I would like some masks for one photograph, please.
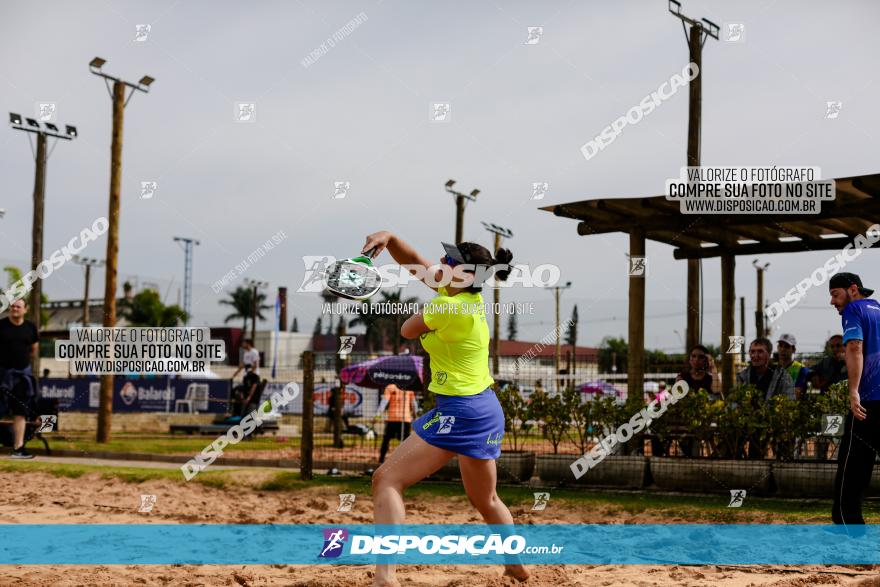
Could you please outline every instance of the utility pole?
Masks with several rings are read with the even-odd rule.
[[[85,267],[85,278],[83,304],[83,311],[82,326],[87,327],[89,323],[89,300],[90,278],[90,272],[92,267],[100,267],[104,265],[104,261],[98,259],[82,257],[76,254],[73,258],[74,262]]]
[[[559,375],[560,365],[561,346],[560,333],[560,296],[561,290],[572,287],[570,281],[563,286],[555,286],[545,287],[545,289],[554,290],[555,300],[556,348],[555,349],[555,375]]]
[[[124,108],[136,91],[147,93],[151,84],[156,80],[145,74],[136,85],[104,73],[101,68],[107,61],[97,56],[89,64],[91,73],[103,78],[112,98],[113,126],[112,132],[110,186],[108,219],[109,223],[107,244],[103,327],[112,327],[116,326],[116,301],[120,203],[121,195],[121,164]],[[114,375],[102,375],[98,416],[97,439],[98,443],[107,443],[110,439]],[[126,87],[132,89],[126,99]],[[111,91],[109,84],[113,82]]]
[[[56,139],[53,143],[53,151],[58,139],[71,140],[77,137],[77,128],[70,125],[65,125],[65,131],[63,135],[55,124],[48,122],[41,123],[32,118],[25,118],[26,126],[22,122],[22,117],[15,113],[9,113],[10,124],[13,129],[38,135],[35,156],[35,175],[33,199],[32,245],[31,270],[36,272],[38,267],[43,261],[43,239],[46,166],[49,154],[47,152],[47,138],[51,137]],[[39,330],[41,326],[41,307],[42,279],[37,279],[31,284],[30,299],[30,319]],[[32,370],[35,374],[40,372],[40,360],[38,352],[32,359]]]
[[[702,19],[702,23],[687,17],[680,12],[680,3],[675,0],[669,0],[668,11],[681,20],[688,44],[690,61],[698,67],[698,74],[689,84],[689,108],[687,154],[687,166],[700,166],[701,113],[702,47],[709,35],[718,41],[719,26],[706,19]],[[687,319],[686,338],[686,348],[690,349],[701,342],[700,319],[701,313],[699,289],[701,278],[701,261],[697,259],[687,259],[687,288],[686,315]]]
[[[756,334],[756,338],[762,338],[766,337],[765,325],[764,324],[765,307],[763,289],[764,273],[770,265],[769,261],[763,265],[759,265],[757,260],[753,260],[753,265],[757,272],[757,298],[755,314]]]
[[[499,369],[500,327],[500,288],[496,286],[493,291],[494,305],[494,311],[492,356],[493,374],[497,376]],[[496,254],[502,243],[502,238],[509,238],[514,235],[510,230],[491,223],[482,222],[482,224],[487,231],[494,234],[494,245],[491,253]],[[557,327],[558,325],[558,316],[557,318]]]
[[[745,297],[740,297],[740,325],[741,335],[745,341],[745,326],[746,322],[745,313]],[[741,361],[745,362],[745,345],[742,345],[740,351],[740,357]]]
[[[467,201],[475,201],[477,196],[481,191],[475,188],[470,194],[466,194],[453,190],[452,187],[457,182],[451,179],[446,182],[445,187],[446,191],[453,195],[456,206],[456,218],[455,239],[454,244],[458,244],[463,241],[463,233],[464,211],[465,205]]]
[[[193,246],[201,244],[198,240],[184,237],[177,237],[173,237],[175,242],[183,242],[183,249],[185,253],[185,262],[184,285],[183,300],[184,310],[186,314],[185,324],[187,324],[191,316],[191,299],[192,277],[192,264]]]

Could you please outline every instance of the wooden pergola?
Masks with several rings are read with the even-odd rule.
[[[620,232],[629,234],[629,256],[640,257],[645,256],[645,240],[649,239],[674,246],[674,259],[688,259],[687,296],[688,344],[699,339],[699,286],[698,259],[720,257],[722,301],[721,338],[723,348],[734,333],[735,305],[734,269],[736,256],[828,250],[840,250],[856,236],[875,224],[880,224],[880,174],[835,179],[836,197],[834,201],[823,201],[819,214],[681,214],[678,202],[668,201],[665,196],[591,199],[539,208],[557,216],[579,220],[577,231],[582,236]],[[645,295],[645,276],[629,276],[628,343],[628,386],[630,390],[641,388],[643,382]],[[723,391],[729,390],[734,379],[733,354],[724,353],[721,370]]]

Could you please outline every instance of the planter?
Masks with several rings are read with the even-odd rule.
[[[834,480],[837,468],[837,463],[801,462],[797,463],[773,463],[773,474],[777,489],[777,494],[782,496],[824,497],[828,498],[833,496]]]
[[[535,453],[523,451],[510,452],[502,451],[501,455],[496,461],[497,476],[499,482],[516,483],[529,483],[535,469],[536,457]]]
[[[570,466],[579,456],[575,455],[538,455],[537,460],[537,473],[542,481],[555,484],[594,486],[598,487],[641,488],[645,486],[648,469],[648,458],[643,456],[608,456],[599,464],[576,480]]]
[[[651,457],[650,462],[650,471],[657,487],[666,490],[729,494],[729,490],[744,489],[750,493],[767,494],[773,491],[772,461],[722,460],[687,458]]]

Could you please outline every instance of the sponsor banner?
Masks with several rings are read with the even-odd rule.
[[[369,389],[351,384],[346,384],[343,415],[355,417],[370,416],[375,414],[378,407],[381,390]],[[334,385],[324,384],[317,384],[314,391],[314,416],[327,416],[331,398],[331,389]],[[284,414],[302,415],[302,392],[278,411]],[[266,384],[260,401],[267,401],[274,392],[280,392],[287,383],[283,382],[274,382]],[[302,383],[297,382],[298,387],[302,388]]]
[[[126,524],[102,525],[74,524],[29,525],[11,524],[4,526],[4,540],[0,548],[0,564],[91,564],[325,564],[368,565],[392,563],[413,564],[562,564],[789,565],[849,565],[880,564],[880,525],[848,526],[765,524],[696,525],[688,524],[646,525],[538,525],[504,526],[475,525],[321,526],[316,525]]]
[[[59,378],[40,378],[39,394],[42,398],[58,400],[59,411],[86,411],[98,409],[100,382],[96,379],[88,378],[65,379]],[[93,394],[93,388],[97,385],[96,389]]]
[[[175,412],[226,413],[231,384],[227,380],[207,379],[188,379],[159,376],[146,378],[114,377],[113,411],[118,413],[131,412]],[[58,399],[60,411],[95,411],[99,408],[100,382],[97,378],[45,378],[40,380],[40,397]]]

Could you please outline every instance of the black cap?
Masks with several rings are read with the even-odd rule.
[[[443,242],[441,243],[444,248],[447,255],[448,255],[458,263],[464,264],[469,262],[464,251],[461,250],[458,246]]]
[[[842,273],[838,273],[832,276],[829,282],[829,290],[838,288],[847,289],[852,285],[856,285],[861,295],[866,297],[870,296],[874,293],[874,289],[867,289],[863,287],[861,279],[858,275],[851,273],[844,272]]]

